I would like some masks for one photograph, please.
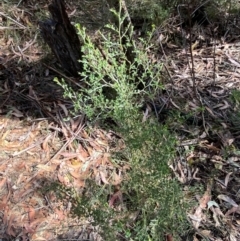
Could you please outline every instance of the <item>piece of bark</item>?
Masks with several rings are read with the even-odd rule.
[[[53,0],[49,7],[48,7],[51,14],[52,18],[39,23],[42,36],[44,40],[50,47],[54,54],[57,58],[63,68],[69,75],[74,76],[78,76],[82,69],[82,64],[78,61],[82,59],[81,44],[75,29],[73,25],[71,24],[66,11],[63,0]]]

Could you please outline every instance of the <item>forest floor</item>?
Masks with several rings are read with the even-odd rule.
[[[52,80],[56,76],[77,83],[77,78],[68,77],[60,71],[57,62],[42,42],[38,28],[38,21],[46,15],[48,4],[44,1],[33,1],[16,1],[12,6],[1,4],[0,9],[0,158],[0,240],[101,240],[97,228],[91,225],[91,220],[82,220],[70,216],[71,203],[65,204],[58,200],[54,194],[43,192],[44,187],[56,182],[74,187],[77,191],[84,188],[86,179],[92,178],[98,183],[108,184],[109,171],[114,176],[115,184],[121,183],[122,177],[111,162],[110,154],[112,146],[110,143],[115,142],[115,134],[101,129],[97,126],[93,128],[91,134],[84,129],[84,117],[80,115],[72,119],[65,120],[73,106],[71,102],[63,98],[63,90]],[[179,141],[176,158],[170,167],[186,191],[193,187],[201,189],[198,193],[189,191],[190,199],[196,200],[196,205],[188,211],[187,215],[192,226],[192,240],[233,241],[240,240],[240,108],[240,41],[234,36],[239,36],[239,29],[233,28],[225,38],[221,37],[212,38],[208,28],[197,26],[192,30],[191,49],[176,44],[175,39],[182,38],[184,33],[175,23],[176,19],[170,19],[162,29],[157,30],[153,41],[155,45],[154,50],[158,60],[164,63],[163,77],[166,90],[153,104],[161,107],[165,113],[176,110],[189,117],[187,121],[174,125],[173,121],[169,128],[174,131]],[[77,15],[80,7],[68,2],[67,7],[68,14],[75,21],[82,19]],[[163,121],[164,115],[159,112],[159,121]],[[127,170],[128,166],[122,166],[122,174]],[[75,139],[82,140],[76,143]]]

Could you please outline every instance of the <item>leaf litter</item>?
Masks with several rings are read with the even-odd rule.
[[[113,134],[96,128],[91,136],[83,129],[81,117],[66,122],[62,117],[67,117],[72,107],[68,101],[62,99],[62,90],[51,81],[58,73],[52,65],[39,62],[44,52],[37,40],[35,20],[30,13],[40,11],[36,7],[34,1],[29,1],[27,5],[14,6],[12,13],[1,11],[1,16],[7,18],[11,24],[5,28],[20,31],[30,28],[29,39],[24,41],[1,35],[0,76],[2,80],[0,87],[1,94],[0,99],[0,170],[0,200],[1,238],[20,238],[24,240],[58,240],[58,237],[73,238],[77,235],[80,240],[90,233],[93,240],[101,240],[96,229],[90,225],[91,220],[81,220],[69,217],[70,202],[67,207],[53,194],[43,195],[40,190],[49,183],[56,181],[80,190],[85,187],[87,178],[91,178],[101,185],[120,185],[124,174],[129,167],[116,168],[111,161],[110,151]],[[164,36],[165,31],[158,35],[156,42],[163,53],[157,61],[163,61],[167,73],[163,72],[163,78],[172,80],[165,83],[167,91],[154,104],[166,105],[171,110],[181,110],[186,113],[193,113],[193,126],[184,124],[178,126],[176,134],[179,139],[177,150],[179,156],[169,165],[178,179],[185,186],[204,184],[204,193],[195,193],[189,198],[195,200],[196,204],[188,214],[189,220],[195,230],[192,240],[234,241],[240,239],[240,199],[239,188],[240,184],[239,128],[230,117],[235,108],[230,100],[231,91],[240,87],[239,74],[239,43],[227,39],[223,41],[215,40],[212,46],[200,44],[198,30],[194,31],[192,38],[194,42],[191,46],[194,62],[192,63],[189,49],[172,43],[169,37],[173,34],[180,33],[179,27],[169,26],[168,36]],[[117,202],[122,202],[122,192],[117,188],[109,200],[109,206],[115,207]],[[195,84],[200,98],[196,97],[193,90]],[[38,1],[42,8],[46,9],[47,5],[42,1]],[[165,239],[174,240],[169,233]],[[73,15],[78,11],[74,8],[70,11]],[[145,122],[149,113],[143,116]],[[194,65],[195,80],[192,75]],[[67,77],[74,83],[78,81]],[[1,31],[5,27],[1,22]],[[18,65],[23,62],[27,65]]]

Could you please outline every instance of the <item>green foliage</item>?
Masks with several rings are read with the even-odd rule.
[[[100,225],[102,231],[101,236],[106,240],[115,240],[114,238],[119,235],[128,240],[144,241],[149,240],[159,241],[164,240],[164,233],[172,233],[177,241],[179,236],[185,232],[188,226],[185,214],[187,207],[180,187],[177,181],[171,178],[168,166],[168,161],[174,157],[175,149],[175,140],[165,127],[151,121],[143,123],[137,117],[128,122],[128,128],[121,129],[122,133],[125,138],[126,148],[122,154],[126,158],[125,162],[121,159],[117,159],[118,155],[115,156],[115,161],[120,163],[129,165],[131,168],[128,172],[126,178],[121,184],[121,190],[125,199],[121,205],[115,209],[109,207],[107,198],[112,192],[112,186],[99,186],[89,179],[86,188],[82,195],[77,194],[74,189],[63,187],[59,184],[52,185],[48,190],[54,190],[59,199],[72,202],[72,214],[79,217],[91,217],[93,225]]]
[[[141,211],[141,217],[134,227],[135,231],[132,240],[147,240],[147,237],[151,237],[154,240],[163,240],[163,233],[170,232],[176,234],[181,233],[186,227],[186,222],[184,210],[184,205],[181,201],[183,197],[178,184],[175,180],[170,178],[168,165],[168,161],[172,159],[174,155],[175,140],[169,133],[165,127],[150,121],[144,124],[135,120],[135,125],[131,127],[132,133],[131,137],[125,133],[127,146],[126,155],[130,161],[132,168],[129,174],[130,180],[123,185],[126,190],[133,190],[136,195],[133,199],[135,204]]]
[[[119,28],[109,25],[110,33],[105,35],[100,33],[102,39],[101,48],[98,48],[86,34],[85,29],[77,25],[78,31],[84,43],[83,50],[84,54],[82,62],[85,70],[81,73],[83,80],[87,87],[75,92],[62,80],[54,79],[65,89],[65,97],[72,99],[75,107],[75,113],[80,110],[84,112],[90,120],[104,119],[110,117],[119,124],[131,116],[135,115],[137,110],[142,106],[146,95],[154,96],[157,91],[163,87],[160,81],[160,72],[162,67],[161,63],[152,64],[152,62],[147,56],[147,48],[140,51],[134,48],[133,53],[136,57],[131,64],[126,56],[126,52],[122,42],[124,36],[127,40],[127,46],[131,45],[130,38],[126,32],[122,34]],[[142,41],[142,44],[146,46],[147,43]],[[137,88],[140,85],[144,86],[140,89]]]
[[[67,195],[73,204],[72,213],[79,217],[83,216],[92,217],[94,223],[101,226],[103,240],[115,240],[118,235],[127,240],[143,241],[148,240],[164,240],[164,234],[169,232],[178,238],[188,227],[185,215],[185,205],[183,201],[183,194],[177,181],[171,177],[168,166],[169,162],[174,158],[175,150],[175,139],[169,132],[165,126],[159,124],[153,117],[143,121],[140,109],[146,98],[151,99],[163,87],[160,81],[161,63],[152,63],[147,54],[149,42],[141,40],[140,46],[132,40],[130,25],[123,31],[121,31],[124,18],[120,13],[118,27],[108,25],[109,34],[100,33],[101,39],[101,46],[94,44],[81,26],[77,25],[78,32],[84,44],[83,49],[84,55],[82,61],[85,70],[81,73],[86,87],[75,93],[64,80],[54,79],[64,88],[65,96],[73,101],[76,112],[83,111],[91,122],[103,121],[110,117],[116,124],[115,131],[122,134],[126,147],[121,154],[112,153],[115,162],[131,167],[121,185],[121,192],[125,198],[118,208],[109,207],[107,198],[113,191],[111,186],[99,186],[89,180],[86,190],[82,195],[76,195],[75,191],[71,189],[51,188],[58,190],[57,194],[62,201]],[[127,48],[131,48],[135,57],[131,63],[127,57]],[[67,194],[62,196],[61,192]],[[125,45],[122,44],[125,38]]]
[[[168,3],[165,3],[168,1],[150,0],[128,0],[129,11],[131,16],[134,18],[139,19],[145,19],[152,24],[158,25],[162,23],[163,21],[169,17],[171,8],[172,8],[175,5],[173,0],[171,3],[171,7],[170,7]]]
[[[208,2],[205,6],[205,10],[207,15],[209,19],[212,23],[216,23],[220,21],[223,22],[228,19],[231,15],[235,15],[239,13],[240,7],[239,9],[240,5],[239,2],[235,0],[223,0],[219,1],[212,1]]]
[[[231,99],[235,105],[236,108],[239,108],[240,100],[240,91],[236,89],[237,90],[232,90],[231,95]]]
[[[230,14],[234,15],[239,14],[240,8],[239,1],[235,0],[217,0],[207,1],[201,0],[203,1],[195,0],[172,0],[174,1],[166,0],[127,0],[128,5],[130,13],[133,18],[140,18],[147,19],[151,24],[160,25],[162,22],[170,17],[172,13],[180,11],[180,14],[183,14],[182,11],[189,8],[189,14],[193,13],[197,9],[201,6],[204,6],[208,19],[212,22],[217,22],[223,18],[223,13],[226,17]]]

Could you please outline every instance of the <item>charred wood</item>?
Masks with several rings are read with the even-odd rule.
[[[78,76],[78,74],[82,69],[82,64],[78,61],[82,59],[81,44],[75,29],[73,25],[71,24],[66,11],[63,0],[53,0],[49,6],[49,10],[51,14],[52,18],[39,23],[42,36],[44,40],[49,46],[63,68],[69,75],[74,76]]]

